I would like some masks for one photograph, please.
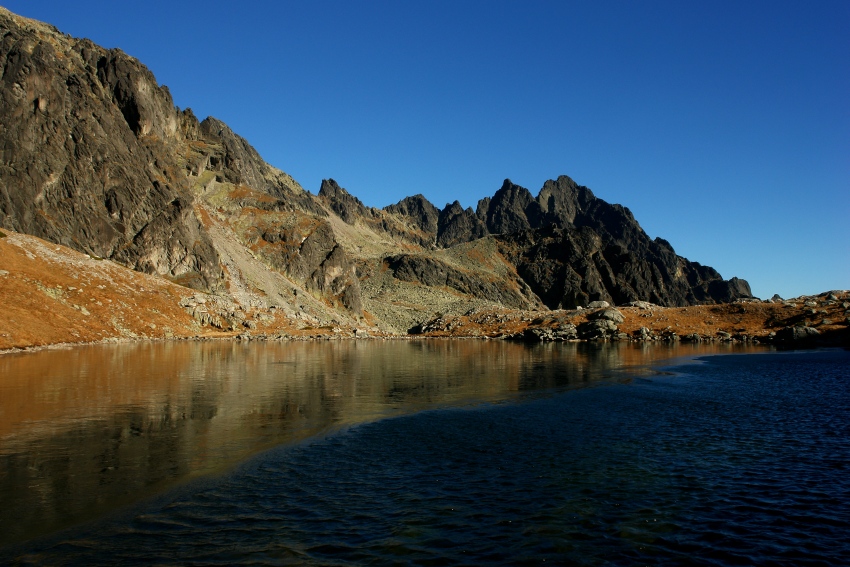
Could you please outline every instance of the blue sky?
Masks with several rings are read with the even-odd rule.
[[[316,193],[323,178],[333,178],[368,205],[381,207],[420,192],[439,207],[457,199],[466,207],[495,192],[506,177],[537,194],[545,180],[565,173],[603,199],[628,206],[650,236],[666,238],[681,256],[717,268],[723,276],[747,278],[757,296],[794,296],[850,286],[850,2],[663,2],[340,1],[256,2],[149,0],[145,2],[0,0],[0,4],[16,13],[48,22],[69,34],[123,50],[144,62],[171,91],[177,106],[222,119],[257,148],[264,158]]]

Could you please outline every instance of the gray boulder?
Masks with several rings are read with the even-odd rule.
[[[618,330],[617,325],[612,321],[605,319],[599,319],[597,320],[589,321],[578,326],[577,329],[578,334],[581,338],[589,340],[610,338],[616,334]]]
[[[608,308],[594,313],[589,316],[592,320],[606,320],[611,321],[617,324],[622,323],[625,319],[624,315],[618,309]]]
[[[791,327],[787,327],[777,332],[776,336],[776,340],[783,342],[804,342],[812,340],[818,337],[820,333],[817,329],[807,326],[795,326]]]

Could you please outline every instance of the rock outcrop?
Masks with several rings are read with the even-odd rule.
[[[455,200],[454,204],[448,204],[439,214],[436,239],[437,245],[443,248],[447,248],[483,237],[488,234],[486,226],[477,217],[471,208],[463,209],[459,202]]]
[[[398,236],[417,243],[426,248],[434,246],[438,229],[438,222],[441,212],[420,193],[411,197],[407,197],[396,204],[385,207],[384,211],[398,218],[407,229],[398,233],[393,233],[392,236]]]
[[[345,222],[353,225],[358,218],[373,217],[372,212],[358,199],[339,186],[335,180],[331,179],[326,179],[322,181],[318,196],[335,213]]]
[[[454,268],[437,259],[423,256],[403,254],[387,258],[386,263],[396,279],[407,282],[413,282],[427,286],[449,288],[474,297],[485,299],[504,306],[514,308],[525,308],[529,302],[528,298],[524,297],[515,283],[502,279],[492,281],[485,279],[486,275],[480,272],[465,271]]]
[[[119,50],[106,50],[87,40],[73,39],[44,24],[20,18],[0,8],[0,101],[0,226],[41,237],[99,257],[109,257],[135,269],[165,276],[204,289],[216,289],[222,276],[214,248],[194,213],[192,196],[186,191],[187,181],[177,161],[175,148],[184,138],[188,116],[175,107],[167,88],[159,86],[150,71]]]

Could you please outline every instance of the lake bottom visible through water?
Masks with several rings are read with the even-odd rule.
[[[229,471],[186,482],[93,521],[0,550],[0,558],[24,564],[325,565],[509,565],[550,563],[580,565],[845,565],[850,548],[850,353],[841,350],[713,356],[663,372],[621,371],[634,352],[584,350],[573,345],[566,349],[489,346],[448,353],[443,346],[423,354],[422,362],[437,357],[443,365],[402,372],[391,363],[402,353],[412,365],[416,356],[404,346],[375,367],[395,375],[367,394],[358,382],[358,392],[307,381],[332,400],[329,420],[301,418],[309,434],[252,455]],[[288,417],[260,401],[255,409],[242,408],[224,439],[251,421],[250,431],[261,431]],[[178,435],[174,445],[213,439],[196,428]],[[293,413],[305,390],[288,398]],[[369,350],[372,365],[385,354]],[[487,379],[486,373],[502,373],[502,381]],[[670,351],[671,356],[691,356],[690,351]],[[311,412],[306,401],[299,406],[302,415]],[[152,426],[140,421],[143,438]],[[461,384],[479,381],[469,392]],[[226,421],[221,404],[214,411]]]

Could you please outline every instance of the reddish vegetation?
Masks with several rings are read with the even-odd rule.
[[[149,339],[203,337],[234,337],[245,331],[223,331],[197,322],[180,303],[197,292],[161,278],[138,273],[106,260],[102,260],[29,236],[9,232],[0,239],[0,301],[4,307],[0,312],[0,351],[62,343],[80,343],[119,339]],[[770,333],[795,325],[815,327],[823,337],[838,337],[837,342],[847,341],[847,317],[850,295],[847,291],[773,303],[751,302],[678,308],[648,307],[619,307],[624,319],[617,331],[634,339],[642,326],[657,340],[698,335],[703,340],[768,340]],[[528,329],[560,329],[570,324],[578,326],[587,321],[590,311],[539,311],[487,310],[460,316],[448,316],[438,319],[424,335],[434,337],[504,337],[520,335]],[[330,327],[310,328],[277,313],[258,324],[250,333],[255,336],[321,337],[353,337],[354,329]]]
[[[850,299],[850,292],[834,292],[835,300],[828,300],[829,293],[782,302],[766,303],[755,301],[726,304],[668,308],[654,306],[650,308],[618,307],[624,318],[618,330],[633,339],[638,336],[640,328],[644,327],[658,340],[669,339],[674,334],[680,339],[696,334],[703,340],[757,340],[764,342],[770,339],[770,335],[787,327],[802,325],[814,327],[823,335],[835,337],[838,342],[846,340],[848,330],[846,305]],[[526,329],[539,328],[556,330],[570,324],[578,326],[588,321],[589,310],[541,312],[513,311],[504,310],[481,312],[459,317],[446,316],[435,325],[436,329],[425,334],[429,336],[452,337],[479,336],[496,337],[522,334]],[[818,306],[806,306],[807,301]]]
[[[107,260],[98,259],[30,236],[4,231],[5,237],[0,237],[0,314],[0,351],[64,343],[83,343],[114,339],[152,339],[194,337],[220,337],[237,336],[237,331],[224,332],[209,326],[201,327],[180,304],[181,299],[193,295],[195,291],[158,277],[138,273]],[[290,321],[278,317],[259,328],[256,332],[285,333],[292,336],[332,334],[333,329],[297,329]]]

